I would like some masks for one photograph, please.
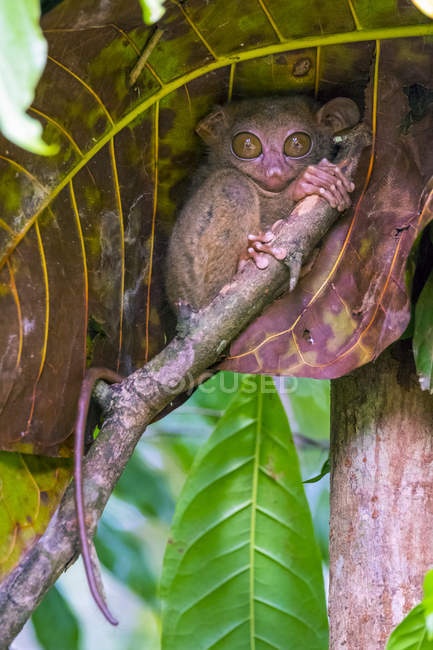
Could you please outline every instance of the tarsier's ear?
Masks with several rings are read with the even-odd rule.
[[[356,125],[360,119],[360,113],[358,107],[354,101],[348,98],[342,97],[337,97],[328,102],[319,109],[316,115],[316,119],[320,125],[330,128],[331,132],[335,133],[342,130]]]
[[[215,110],[200,121],[196,127],[196,133],[208,144],[213,144],[218,141],[221,133],[227,126],[227,117],[223,108],[219,106],[215,108]]]

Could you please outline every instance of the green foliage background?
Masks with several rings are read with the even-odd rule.
[[[54,650],[62,638],[62,650],[85,650],[101,646],[106,650],[132,650],[139,647],[148,650],[160,650],[161,605],[158,587],[165,547],[170,534],[170,525],[177,499],[199,448],[205,443],[238,392],[243,376],[230,373],[219,373],[196,391],[184,405],[149,428],[122,477],[100,523],[96,545],[104,570],[104,580],[110,605],[122,624],[117,628],[111,628],[100,615],[89,595],[81,562],[72,567],[58,582],[35,613],[32,620],[14,643],[14,650]],[[327,443],[329,435],[329,384],[325,381],[277,378],[277,385],[294,434],[304,480],[318,474],[327,456]],[[319,482],[305,487],[312,512],[316,538],[322,551],[324,574],[327,580],[329,495],[327,476]]]

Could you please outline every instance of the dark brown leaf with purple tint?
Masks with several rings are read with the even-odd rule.
[[[288,293],[274,303],[232,343],[229,358],[222,364],[222,368],[241,372],[279,374],[323,378],[338,377],[375,358],[404,332],[410,318],[410,303],[405,281],[405,265],[412,246],[418,234],[431,217],[419,211],[419,201],[425,178],[433,170],[427,159],[419,168],[416,161],[421,160],[425,137],[419,125],[417,138],[409,128],[409,136],[402,133],[404,124],[411,111],[404,88],[407,83],[407,64],[410,68],[411,83],[422,83],[432,72],[432,48],[420,40],[385,42],[378,48],[377,64],[366,94],[366,116],[374,135],[372,150],[365,158],[357,177],[353,208],[341,219],[325,238],[312,270],[301,280],[293,293]],[[432,114],[429,109],[421,122],[430,123]],[[403,73],[399,74],[398,62],[403,67]]]

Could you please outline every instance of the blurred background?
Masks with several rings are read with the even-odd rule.
[[[127,650],[159,650],[160,606],[158,587],[164,553],[176,502],[196,453],[209,436],[237,390],[241,375],[221,371],[199,387],[182,406],[148,428],[121,478],[100,522],[95,542],[103,573],[103,579],[110,609],[120,622],[116,629],[107,623],[91,598],[80,559],[61,577],[12,645],[10,650]],[[304,481],[317,476],[328,457],[329,439],[329,381],[276,377],[275,382],[288,417],[298,452]],[[325,582],[327,587],[328,568],[329,479],[328,474],[318,481],[304,485],[312,513],[316,536],[322,553]]]

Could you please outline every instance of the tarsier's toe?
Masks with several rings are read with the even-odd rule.
[[[267,268],[269,264],[269,260],[267,256],[266,255],[262,253],[258,253],[254,248],[250,247],[249,249],[248,247],[248,253],[253,260],[257,267],[257,268],[261,269],[265,269]]]
[[[261,252],[268,254],[272,256],[278,260],[283,260],[286,256],[286,249],[279,247],[271,246],[257,242],[254,247],[256,251]]]
[[[268,267],[269,261],[266,256],[270,255],[279,260],[285,260],[286,252],[285,248],[268,245],[275,239],[274,227],[283,221],[279,219],[273,226],[271,231],[261,232],[257,235],[249,234],[248,239],[250,246],[248,249],[248,253],[256,264],[258,268],[263,269]]]
[[[254,244],[256,242],[268,243],[272,241],[273,240],[275,236],[272,231],[263,232],[261,231],[256,235],[252,234],[248,235],[248,240],[249,242]]]
[[[282,224],[284,220],[283,219],[279,219],[272,225],[271,229],[271,233],[275,236],[275,232],[277,231],[280,225],[281,224]]]

